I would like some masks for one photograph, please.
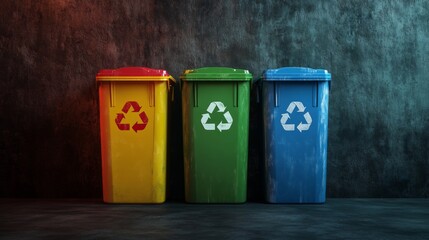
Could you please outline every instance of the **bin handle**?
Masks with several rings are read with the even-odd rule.
[[[173,84],[177,83],[176,82],[176,81],[170,74],[167,85],[168,87],[168,91],[169,93],[171,89],[171,99],[170,99],[173,103],[174,99],[174,94],[175,90]]]

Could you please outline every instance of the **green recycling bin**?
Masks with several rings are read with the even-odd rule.
[[[248,146],[249,109],[250,84],[252,77],[248,70],[219,67],[207,67],[185,71],[181,77],[182,83],[182,101],[183,133],[186,201],[192,203],[241,203],[246,201]]]

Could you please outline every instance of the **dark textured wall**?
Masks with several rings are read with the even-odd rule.
[[[0,11],[0,197],[101,197],[101,170],[97,92],[95,75],[99,69],[138,65],[166,69],[177,78],[184,69],[207,66],[224,66],[248,69],[257,77],[264,69],[286,66],[304,66],[329,69],[333,77],[329,116],[328,197],[429,197],[429,2],[425,0],[416,1],[231,1],[112,1],[51,0],[41,1],[17,0],[3,2]],[[168,186],[169,199],[183,199],[183,167],[180,134],[180,101],[176,101],[171,110]],[[252,99],[249,171],[249,200],[260,200],[262,191],[262,170],[259,162],[261,139],[257,104]]]

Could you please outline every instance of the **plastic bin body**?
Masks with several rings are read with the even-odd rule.
[[[279,69],[271,69],[264,72],[262,80],[262,94],[263,110],[264,132],[266,200],[271,203],[325,203],[328,129],[328,104],[331,75],[325,70],[302,68],[281,68]]]
[[[212,67],[192,70],[186,70],[182,76],[183,137],[184,147],[185,181],[186,201],[192,203],[241,203],[246,201],[247,173],[248,147],[249,102],[251,74],[246,70],[227,68],[216,68]]]
[[[103,192],[103,200],[108,203],[161,203],[165,201],[166,176],[167,111],[169,84],[173,80],[167,72],[163,70],[135,67],[112,70],[101,70],[96,77],[99,88],[100,126],[102,162]]]

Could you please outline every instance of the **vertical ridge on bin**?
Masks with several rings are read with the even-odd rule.
[[[194,107],[198,107],[198,83],[196,82],[194,83],[192,83],[193,91]]]
[[[273,83],[274,87],[274,106],[277,107],[278,107],[278,97],[277,84],[275,83]]]
[[[115,107],[115,84],[114,82],[110,82],[109,86],[110,94],[110,105],[111,107]]]
[[[313,107],[318,107],[318,82],[314,82],[313,87]]]

